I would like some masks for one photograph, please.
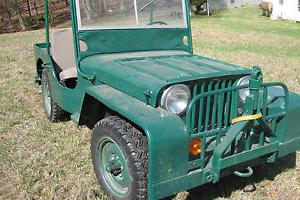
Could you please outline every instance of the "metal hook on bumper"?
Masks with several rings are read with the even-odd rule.
[[[234,175],[244,178],[245,178],[249,177],[253,175],[253,169],[249,166],[250,167],[245,168],[249,171],[244,173],[243,172],[235,171],[234,170]]]

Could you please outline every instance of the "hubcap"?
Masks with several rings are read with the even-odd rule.
[[[130,184],[130,176],[126,159],[122,151],[118,145],[110,138],[106,137],[100,142],[98,150],[99,152],[99,163],[98,161],[99,168],[106,183],[110,190],[117,195],[122,196],[126,195],[128,192]]]
[[[51,109],[51,98],[50,94],[49,85],[48,81],[45,81],[43,85],[43,92],[45,107],[45,109],[47,113],[47,115],[50,115]]]

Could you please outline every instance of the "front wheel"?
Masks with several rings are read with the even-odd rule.
[[[143,200],[147,200],[147,179],[148,169],[147,164],[148,155],[147,142],[145,136],[140,131],[124,120],[114,116],[111,116],[99,121],[95,126],[92,133],[91,142],[91,152],[92,160],[96,176],[103,189],[110,198],[116,200],[133,200],[131,199]]]

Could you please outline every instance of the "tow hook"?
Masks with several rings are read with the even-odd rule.
[[[248,167],[246,168],[248,172],[244,172],[234,171],[234,175],[245,178],[249,177],[253,175],[253,169],[250,167]]]

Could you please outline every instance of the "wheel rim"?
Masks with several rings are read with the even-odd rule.
[[[124,196],[128,193],[130,184],[130,176],[126,159],[122,151],[115,141],[108,137],[102,139],[99,145],[98,151],[99,159],[98,165],[102,175],[107,185],[112,192],[116,195],[120,196]]]
[[[49,85],[48,81],[45,81],[43,85],[43,94],[44,98],[45,108],[47,115],[50,115],[51,109],[51,97],[50,92]]]

